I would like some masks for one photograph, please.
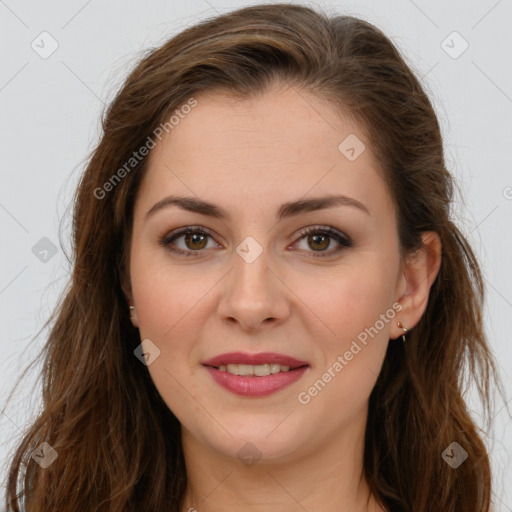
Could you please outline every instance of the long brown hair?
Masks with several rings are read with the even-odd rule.
[[[351,16],[330,16],[301,5],[275,4],[248,7],[199,23],[144,54],[103,115],[101,139],[90,157],[74,197],[72,277],[51,319],[51,330],[43,352],[43,409],[21,440],[10,466],[6,496],[7,511],[19,511],[20,501],[27,512],[132,511],[180,511],[186,487],[186,470],[182,451],[179,422],[160,397],[145,367],[133,354],[141,339],[130,321],[125,289],[134,200],[147,163],[147,156],[131,163],[132,154],[155,137],[162,124],[167,132],[172,129],[171,116],[199,93],[219,87],[243,98],[263,92],[276,81],[310,92],[351,114],[362,126],[381,165],[398,210],[400,244],[404,253],[420,248],[422,231],[436,231],[442,240],[442,265],[432,288],[426,312],[404,342],[390,342],[381,373],[371,395],[365,442],[364,472],[373,493],[382,504],[392,511],[488,512],[491,500],[490,462],[481,434],[469,414],[464,401],[465,377],[473,378],[486,409],[490,402],[490,381],[496,370],[482,327],[483,281],[476,258],[464,236],[450,218],[454,183],[445,166],[439,126],[433,107],[419,82],[389,39],[371,24]],[[455,441],[469,454],[466,460],[455,470],[440,455]],[[45,441],[59,456],[44,469],[31,455]]]

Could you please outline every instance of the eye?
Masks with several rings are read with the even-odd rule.
[[[300,237],[298,242],[305,240],[309,247],[316,249],[312,251],[304,250],[310,252],[313,257],[324,257],[331,256],[346,248],[352,247],[352,242],[350,238],[339,231],[329,226],[312,226],[301,229],[299,232]],[[187,256],[199,256],[203,249],[208,249],[208,238],[214,239],[207,228],[196,226],[187,226],[167,234],[160,240],[160,244],[171,252]],[[182,238],[185,246],[181,248],[176,246],[176,241]],[[339,245],[333,250],[327,250],[333,240]]]
[[[324,257],[331,256],[346,248],[352,247],[352,241],[350,238],[339,231],[329,226],[310,226],[299,231],[299,234],[302,235],[299,241],[305,240],[306,244],[310,247],[317,250],[309,251],[313,257]],[[339,245],[334,250],[326,251],[331,244],[332,239]]]
[[[213,238],[206,228],[191,226],[187,226],[167,234],[160,240],[160,244],[169,250],[169,251],[187,256],[198,256],[202,249],[208,248],[207,247],[208,238]],[[175,246],[175,241],[182,238],[185,245],[184,249]]]

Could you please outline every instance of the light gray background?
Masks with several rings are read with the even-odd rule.
[[[1,352],[0,365],[1,409],[13,384],[43,344],[46,333],[31,341],[52,309],[68,278],[68,264],[59,242],[59,224],[70,201],[87,156],[98,136],[102,109],[144,49],[159,44],[177,32],[203,18],[256,2],[217,0],[193,0],[184,5],[176,0],[141,2],[86,0],[24,1],[0,0],[0,30],[2,61],[0,68],[1,140],[0,226],[2,242],[0,273]],[[459,222],[481,259],[487,287],[486,330],[500,366],[505,387],[505,400],[497,398],[493,430],[488,433],[495,476],[495,510],[512,511],[511,473],[512,434],[510,413],[505,405],[512,397],[512,346],[509,335],[512,312],[511,234],[512,204],[512,181],[510,148],[512,141],[512,0],[450,1],[409,0],[333,2],[309,2],[331,12],[357,15],[381,27],[403,51],[418,75],[422,77],[434,103],[442,125],[448,165],[458,180],[462,191],[455,205]],[[39,404],[37,374],[32,370],[0,419],[0,478],[4,480],[6,465],[17,438],[29,423]],[[34,40],[39,52],[51,50],[51,38],[39,35],[46,30],[58,44],[57,50],[45,60],[30,46]],[[58,248],[55,255],[32,249],[45,236]],[[70,248],[69,216],[64,218],[60,237],[66,249]],[[469,46],[460,56],[465,40]],[[472,409],[478,422],[479,410]]]

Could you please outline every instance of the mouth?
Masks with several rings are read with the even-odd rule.
[[[234,352],[220,355],[203,362],[203,365],[234,375],[262,377],[279,373],[293,371],[310,365],[307,362],[282,354],[267,352],[254,354],[238,352]]]
[[[276,392],[300,379],[310,367],[308,363],[282,354],[268,353],[253,354],[235,353],[221,355],[206,361],[202,364],[208,371],[216,383],[225,389],[235,394],[250,397],[257,397],[266,395]]]
[[[224,364],[216,366],[210,365],[204,365],[206,366],[232,375],[254,377],[263,377],[285,372],[290,372],[310,366],[308,364],[291,367],[287,365],[281,365],[277,363],[266,363],[258,365],[238,364],[229,363],[231,364]]]

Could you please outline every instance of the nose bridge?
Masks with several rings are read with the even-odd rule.
[[[233,255],[233,269],[228,279],[219,307],[219,313],[222,317],[236,320],[245,328],[254,328],[269,318],[279,320],[287,314],[286,299],[280,286],[280,282],[269,267],[270,259],[269,249],[265,248],[253,237],[247,237],[237,246]]]
[[[234,256],[234,280],[244,292],[248,292],[252,291],[258,294],[265,293],[269,293],[266,289],[268,285],[267,278],[269,259],[269,252],[267,248],[264,249],[253,237],[248,237],[236,247],[236,256]]]

